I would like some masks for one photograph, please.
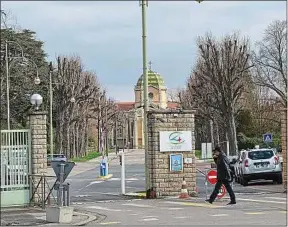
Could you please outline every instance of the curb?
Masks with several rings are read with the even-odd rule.
[[[89,218],[85,219],[87,220],[81,221],[77,223],[72,224],[72,226],[83,226],[89,223],[98,219],[97,216],[92,215],[90,214],[78,212],[74,212],[74,214],[79,215],[86,216]]]
[[[97,177],[97,180],[101,180],[105,181],[111,179],[113,176],[113,174],[108,174],[107,176],[101,177],[102,176]]]
[[[140,198],[146,198],[146,193],[144,192],[138,192],[140,193],[134,192],[136,193],[132,192],[131,193],[127,193],[123,196],[135,197]]]

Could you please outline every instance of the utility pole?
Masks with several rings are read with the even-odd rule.
[[[10,96],[9,98],[10,94],[10,90],[9,92],[10,87],[9,82],[9,64],[8,60],[9,62],[8,51],[8,41],[5,41],[5,53],[6,69],[6,90],[7,98],[6,96],[7,100],[7,127],[9,131],[10,129]],[[9,142],[10,144],[10,141]]]
[[[53,160],[54,147],[53,140],[54,142],[53,135],[53,92],[52,81],[52,77],[53,67],[52,62],[50,62],[49,67],[49,85],[50,101],[50,154]]]
[[[211,146],[213,150],[214,144],[214,128],[213,121],[214,120],[210,119],[210,127],[211,141]]]
[[[146,0],[141,0],[140,5],[142,9],[142,42],[143,62],[143,77],[144,103],[144,128],[144,132],[145,152],[145,170],[146,188],[145,186],[146,192],[146,196],[149,196],[148,192],[150,188],[150,182],[148,168],[148,136],[147,115],[149,110],[148,101],[148,81],[147,62],[147,58],[146,35],[146,7],[148,7],[148,1]]]

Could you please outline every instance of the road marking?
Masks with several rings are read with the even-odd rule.
[[[164,201],[166,202],[162,202],[165,203],[178,205],[191,206],[201,207],[212,208],[216,208],[225,207],[223,206],[217,206],[209,204],[204,203],[200,203],[186,202],[178,202],[168,201]]]
[[[179,216],[181,217],[173,217],[176,219],[184,219],[189,217]]]
[[[153,206],[145,205],[130,203],[126,203],[128,204],[121,204],[124,206],[131,206],[143,208],[150,208]]]
[[[214,217],[219,217],[228,216],[228,214],[213,214],[215,215],[210,215]]]
[[[287,214],[287,211],[279,211],[280,213]]]
[[[284,197],[264,197],[268,199],[281,200],[286,200],[286,198]]]
[[[107,225],[120,224],[120,222],[102,222],[104,223],[100,223],[100,225]]]
[[[173,208],[168,208],[168,210],[183,210],[185,208],[175,208],[171,207]],[[165,207],[164,209],[166,209]]]
[[[263,212],[248,212],[244,214],[253,215],[261,215],[266,213]]]
[[[145,219],[140,220],[143,221],[156,221],[160,219],[155,218],[147,218]]]
[[[105,211],[109,211],[120,212],[124,210],[115,209],[112,209],[104,207],[96,206],[89,206],[85,208],[92,209],[96,209]]]
[[[107,181],[120,181],[122,179],[120,178],[111,178]]]
[[[94,181],[85,186],[85,188],[86,188],[94,184],[96,184],[104,182],[105,181]]]
[[[273,203],[282,204],[286,204],[286,202],[276,201],[271,201],[263,200],[259,200],[249,199],[237,198],[237,200],[244,201],[256,202],[265,203]]]
[[[140,215],[138,214],[130,214],[128,215],[135,216]]]

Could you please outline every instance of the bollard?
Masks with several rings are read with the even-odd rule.
[[[70,185],[71,184],[67,183],[67,206],[70,206]]]
[[[64,171],[65,165],[66,164],[62,163],[60,165],[60,176],[59,189],[57,194],[59,195],[57,195],[58,205],[59,207],[63,206],[63,199],[62,201],[63,195],[63,189],[64,175]]]
[[[125,160],[124,149],[123,152],[121,154],[121,159],[122,163],[121,168],[121,191],[124,196],[125,194]]]
[[[206,199],[208,199],[208,188],[207,185],[208,187],[207,176],[207,169],[205,169],[205,189]]]

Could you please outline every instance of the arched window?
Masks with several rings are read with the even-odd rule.
[[[152,92],[151,91],[148,95],[149,99],[149,101],[153,101],[153,98],[154,96]]]

